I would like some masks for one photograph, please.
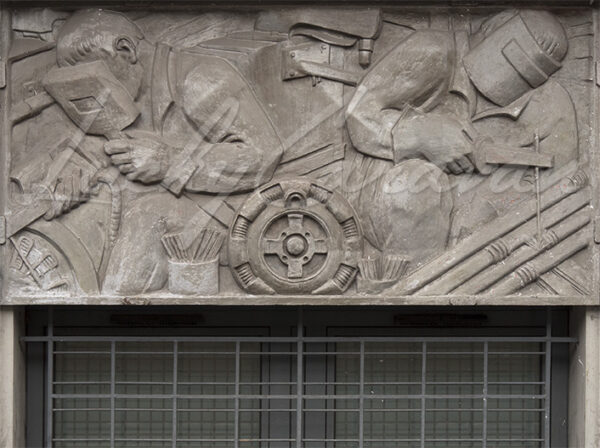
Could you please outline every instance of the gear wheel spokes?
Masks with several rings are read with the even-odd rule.
[[[325,239],[316,239],[310,230],[304,226],[304,214],[301,212],[291,212],[287,214],[288,225],[279,235],[277,239],[265,238],[263,241],[263,250],[264,254],[273,254],[278,256],[280,261],[287,266],[287,278],[292,279],[298,279],[303,277],[303,267],[312,260],[315,254],[327,255],[328,249]]]

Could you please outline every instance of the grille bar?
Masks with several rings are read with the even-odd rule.
[[[575,342],[573,338],[552,337],[551,314],[547,317],[546,336],[537,337],[305,337],[301,314],[295,337],[187,337],[56,336],[50,312],[46,336],[23,338],[28,342],[45,342],[47,347],[45,447],[62,447],[69,443],[97,442],[107,447],[116,448],[124,442],[163,442],[174,448],[186,443],[200,443],[206,446],[296,448],[325,447],[369,448],[374,443],[412,443],[424,448],[432,443],[475,443],[484,448],[491,443],[527,443],[537,447],[550,448],[550,427],[551,353],[553,344]],[[250,359],[268,363],[273,358],[289,361],[290,381],[270,381],[262,376],[246,378],[246,364]],[[489,428],[503,415],[510,424],[513,414],[539,416],[540,431],[529,435],[493,432]],[[76,430],[71,435],[64,428],[77,422],[60,417],[68,413],[108,415],[107,434],[100,431],[82,437]],[[542,360],[538,378],[499,378],[503,368],[501,359],[535,357]],[[385,416],[413,415],[417,418],[418,434],[377,434],[373,429]],[[451,380],[451,375],[460,375],[462,371],[448,372],[449,378],[436,378],[439,359],[468,359],[481,377]],[[128,413],[147,414],[151,424],[154,415],[161,415],[156,425],[152,424],[149,437],[130,437],[123,428],[123,416]],[[351,375],[347,377],[327,374],[320,382],[305,373],[317,358],[344,362]],[[252,423],[274,414],[285,414],[290,418],[289,437],[271,437],[264,433],[265,426]],[[94,374],[93,369],[81,370],[77,363],[65,378],[65,359],[106,360],[109,378],[94,380],[84,376]],[[401,364],[409,360],[419,366],[418,378],[402,381],[377,366],[376,361],[384,365],[390,359]],[[189,358],[223,365],[223,379],[216,376],[204,380],[185,368]],[[198,415],[211,414],[216,426],[232,428],[230,433],[214,431],[198,437],[191,426],[204,424]],[[321,435],[311,433],[306,419],[312,412],[322,416],[327,425],[336,424]],[[141,378],[126,377],[122,369],[137,358],[148,363],[148,372],[133,369]],[[478,425],[479,430],[464,436],[446,428],[452,424],[461,425],[466,423]],[[420,348],[383,350],[383,344],[413,344]],[[153,375],[154,363],[165,368],[161,375]],[[449,418],[451,413],[458,422],[448,423],[437,418]],[[457,350],[457,344],[471,344],[467,350]],[[517,344],[517,349],[509,350],[506,345]],[[232,348],[214,349],[229,343]],[[259,432],[248,431],[252,427],[260,428]],[[273,342],[278,350],[268,350]],[[196,344],[194,350],[183,344]],[[154,350],[152,343],[163,344]],[[350,417],[336,421],[342,414]],[[288,393],[281,393],[281,387],[288,389]],[[94,387],[107,392],[93,392]],[[346,425],[346,432],[337,430]],[[97,344],[86,348],[85,343]],[[532,350],[531,343],[539,346]],[[271,407],[276,400],[280,405]]]

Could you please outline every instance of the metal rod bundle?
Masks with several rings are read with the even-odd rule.
[[[359,263],[359,269],[362,277],[369,280],[395,280],[400,278],[406,271],[408,267],[408,260],[402,257],[394,256],[385,256],[383,257],[362,259]]]
[[[463,262],[506,235],[536,217],[538,210],[542,213],[571,196],[587,185],[588,181],[588,176],[582,169],[572,176],[562,180],[542,193],[539,198],[532,198],[518,204],[507,212],[490,223],[484,226],[449,250],[403,279],[387,290],[390,294],[407,295],[415,293],[443,276],[455,267],[460,267],[456,270],[465,272],[458,274],[461,278],[468,279],[482,270],[476,265],[470,265],[473,270],[463,269]],[[444,285],[442,291],[454,286],[451,281],[448,285]],[[428,295],[439,293],[431,288],[427,290]],[[585,197],[589,198],[589,192],[585,192]]]
[[[537,219],[531,219],[503,237],[493,242],[480,251],[423,288],[416,292],[416,295],[430,295],[447,294],[451,292],[465,294],[469,291],[473,294],[480,291],[474,291],[475,286],[480,279],[478,274],[495,264],[503,262],[514,252],[536,236],[537,228]],[[544,231],[549,229],[588,205],[590,200],[589,190],[585,189],[574,194],[567,200],[561,202],[543,212],[541,216],[544,224]],[[509,265],[505,263],[501,264],[505,267]]]
[[[537,280],[540,276],[554,268],[564,261],[589,245],[591,238],[590,232],[579,232],[562,241],[549,251],[545,251],[542,255],[521,266],[500,282],[489,290],[489,294],[506,295],[511,294]]]
[[[184,244],[185,239],[183,233],[172,233],[163,235],[161,239],[163,245],[170,259],[174,261],[183,262],[198,262],[214,260],[218,256],[224,240],[224,234],[217,230],[210,228],[203,228],[188,246]]]
[[[537,240],[530,240],[531,244],[521,248],[509,257],[502,263],[498,263],[488,270],[474,277],[468,282],[462,285],[454,291],[455,293],[466,294],[476,294],[486,290],[490,286],[507,276],[513,277],[520,267],[531,260],[539,258],[543,259],[548,258],[560,262],[565,261],[556,255],[556,247],[571,236],[586,226],[591,220],[589,211],[585,210],[577,214],[568,218],[547,232],[544,236],[541,244],[537,244]],[[534,280],[544,273],[544,272],[538,272]],[[492,290],[497,289],[493,286]]]

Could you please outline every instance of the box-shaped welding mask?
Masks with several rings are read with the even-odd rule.
[[[531,89],[538,87],[547,81],[549,77],[561,67],[561,63],[544,50],[530,30],[520,13],[516,13],[513,17],[496,29],[466,55],[463,60],[464,66],[472,82],[481,93],[490,100],[500,106],[505,106],[513,102]],[[556,36],[556,41],[560,43],[562,36]],[[545,21],[545,16],[540,19]]]
[[[80,129],[89,134],[109,136],[125,128],[134,122],[140,113],[132,97],[121,82],[120,83],[102,60],[70,66],[53,68],[44,78],[43,85],[48,92],[64,110],[69,117]]]

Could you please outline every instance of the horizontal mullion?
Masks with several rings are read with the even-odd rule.
[[[239,441],[244,443],[249,442],[292,442],[296,439],[272,438],[274,439],[258,438],[240,438]],[[235,439],[197,439],[199,438],[183,439],[177,438],[175,442],[235,442]]]
[[[258,413],[267,412],[295,412],[298,410],[295,408],[263,408],[259,409],[247,408],[240,408],[238,412],[254,412]],[[178,408],[176,412],[205,412],[209,411],[214,412],[216,411],[221,412],[235,412],[235,408],[220,409],[222,408],[204,408],[184,409]]]
[[[439,394],[371,394],[329,395],[324,394],[318,395],[307,395],[305,394],[301,397],[305,400],[333,400],[356,399],[363,398],[367,400],[416,399],[420,398],[431,399],[482,399],[486,397],[489,399],[545,399],[547,395],[510,395],[498,394],[494,395],[490,394],[486,396],[482,394],[449,394],[445,395]],[[236,398],[249,400],[256,399],[266,400],[285,399],[297,399],[297,394],[289,395],[262,395],[244,394],[236,395],[218,394],[210,395],[202,394],[198,395],[166,394],[115,394],[114,397],[119,399],[123,398],[134,399],[164,399],[176,397],[182,399],[232,399]],[[111,398],[112,394],[52,394],[52,398],[56,399],[77,398],[83,399],[100,398]]]
[[[483,408],[427,408],[426,412],[476,412],[483,411]],[[234,412],[235,408],[179,408],[176,412],[206,412],[210,411],[221,412]],[[409,408],[383,408],[381,409],[367,408],[363,412],[421,412],[420,408],[411,409]],[[75,412],[84,411],[88,412],[95,411],[110,411],[111,408],[53,408],[52,412]],[[295,408],[282,409],[278,408],[259,409],[251,408],[240,408],[239,412],[296,412]],[[358,408],[345,409],[333,408],[329,409],[319,408],[304,408],[303,412],[359,412]],[[168,412],[173,411],[173,408],[127,408],[117,407],[114,411],[157,411]],[[491,412],[544,412],[544,409],[516,408],[508,409],[487,409]]]
[[[346,438],[342,439],[336,438],[321,439],[315,438],[303,438],[302,441],[307,442],[355,442],[358,440],[356,439],[350,439]]]
[[[481,412],[485,409],[481,408],[426,408],[425,411],[428,412]]]
[[[176,412],[234,412],[235,408],[185,408],[187,409],[178,408]],[[426,412],[478,412],[483,411],[483,408],[427,408]],[[369,408],[365,408],[363,412],[421,412],[420,408],[411,409],[409,408],[385,408],[379,409]],[[83,411],[87,412],[96,411],[110,411],[110,408],[52,408],[53,412],[76,412]],[[303,412],[359,412],[359,408],[344,409],[334,408],[329,409],[319,408],[304,408]],[[295,408],[284,409],[274,408],[264,409],[244,408],[240,408],[239,412],[296,412]],[[544,412],[545,409],[518,408],[502,409],[488,409],[489,412]],[[168,412],[173,411],[173,408],[125,408],[117,407],[114,411],[157,411]]]
[[[302,384],[305,386],[359,386],[361,382],[340,382],[330,381],[328,382],[306,382]],[[115,385],[173,385],[172,381],[116,381]],[[52,385],[108,385],[111,381],[54,381]],[[294,386],[298,383],[293,382],[240,382],[239,386]],[[364,381],[366,386],[373,385],[382,386],[405,385],[421,385],[422,383],[418,381],[410,382],[406,382]],[[177,385],[199,385],[234,386],[236,382],[214,382],[210,381],[202,382],[190,382],[178,381]],[[449,382],[439,382],[431,381],[426,383],[428,385],[483,385],[484,382],[457,381]],[[488,382],[488,385],[543,385],[546,383],[542,382]]]
[[[493,409],[487,408],[488,412],[545,412],[545,408],[536,409],[538,408],[515,408],[505,409],[497,408]]]
[[[153,411],[168,412],[172,412],[174,408],[140,408],[114,407],[115,411],[124,411],[122,412],[137,411],[141,412],[144,411],[148,411],[155,412]]]
[[[481,351],[447,351],[449,352],[443,351],[436,351],[438,352],[431,351],[427,351],[426,356],[430,356],[435,355],[433,356],[447,355],[451,356],[464,355],[478,355],[483,356],[485,352]]]
[[[104,411],[109,411],[112,409],[109,407],[107,408],[53,408],[52,411],[55,412],[85,412]]]
[[[58,355],[70,355],[72,354],[77,355],[98,354],[109,355],[112,353],[109,351],[69,351],[62,350],[58,351],[53,351],[53,354]]]
[[[547,353],[544,351],[518,351],[498,352],[494,352],[490,351],[489,353],[488,351],[488,355],[544,355]]]
[[[26,342],[133,342],[249,342],[292,343],[302,342],[307,343],[352,342],[431,342],[451,343],[458,342],[535,342],[570,343],[577,342],[577,338],[567,337],[551,337],[537,336],[515,337],[458,337],[454,338],[442,337],[307,337],[301,338],[291,337],[195,337],[149,336],[145,337],[123,336],[119,337],[103,336],[25,336],[20,339]]]
[[[163,351],[156,352],[148,351],[117,351],[116,350],[115,355],[136,355],[167,356],[173,356],[175,352]]]
[[[364,442],[420,442],[420,439],[412,439],[408,438],[400,439],[395,438],[383,439],[372,439],[366,438],[365,437]]]
[[[193,355],[225,355],[236,356],[236,351],[181,351],[177,353],[182,356]],[[376,352],[366,351],[364,356],[410,355],[421,356],[423,352],[413,351],[390,351]],[[288,355],[292,356],[297,355],[296,351],[242,351],[239,356],[258,355]],[[94,354],[111,355],[110,351],[57,350],[53,352],[54,354],[67,355],[81,355]],[[173,355],[173,351],[116,351],[115,355]],[[352,355],[359,356],[361,352],[331,351],[322,351],[316,352],[306,351],[302,354],[306,356],[325,355]],[[488,352],[488,355],[545,355],[546,351],[509,351],[503,352],[499,351],[497,352]],[[459,351],[455,352],[435,351],[431,351],[426,355],[484,355],[484,351]]]

